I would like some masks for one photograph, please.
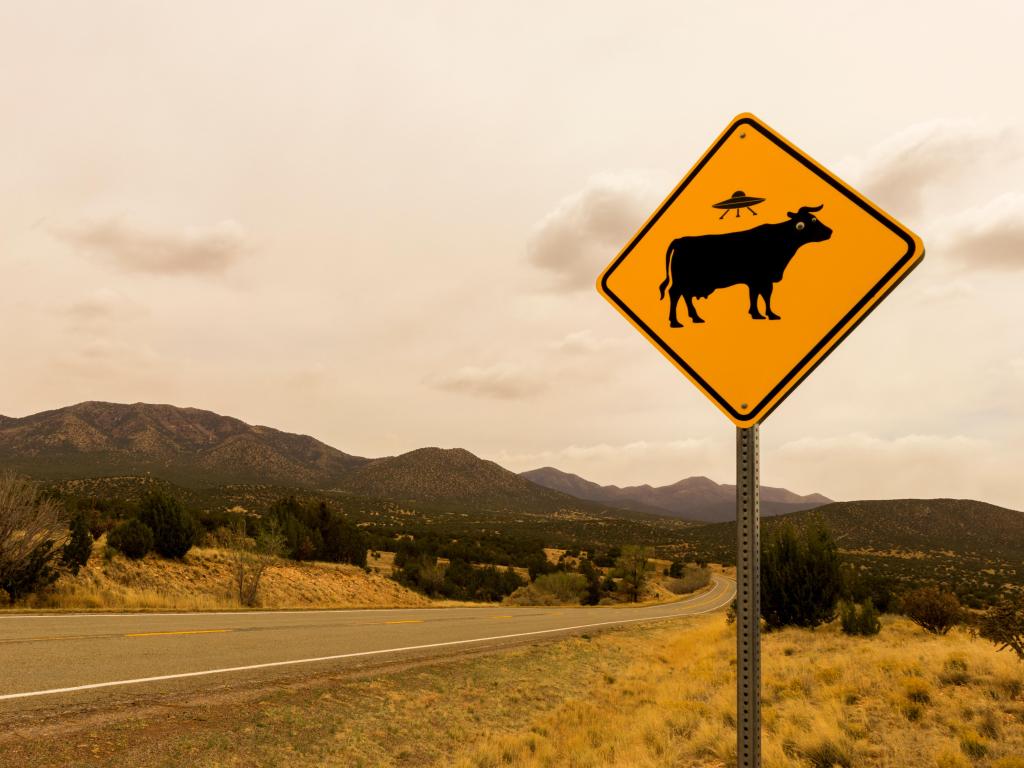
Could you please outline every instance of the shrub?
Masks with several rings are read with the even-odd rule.
[[[976,759],[987,756],[989,750],[988,743],[983,739],[973,730],[967,730],[961,735],[960,742],[960,746],[963,752],[969,757]]]
[[[109,532],[107,540],[108,546],[119,551],[130,559],[140,559],[154,548],[154,535],[149,526],[134,518],[118,525]]]
[[[689,565],[680,571],[680,577],[665,579],[665,586],[674,594],[678,595],[691,593],[706,586],[710,582],[711,576],[710,568]]]
[[[153,548],[161,555],[167,558],[180,559],[192,548],[198,536],[199,527],[194,517],[184,510],[177,499],[161,492],[157,491],[146,495],[141,502],[138,519],[151,529],[153,536]]]
[[[844,602],[840,604],[840,615],[842,630],[847,635],[873,636],[879,633],[881,625],[872,601],[869,597],[861,606],[851,602]]]
[[[522,605],[555,605],[581,602],[587,591],[587,578],[581,574],[564,572],[540,575],[534,582],[527,586],[518,589],[510,595],[509,602]]]
[[[1024,660],[1024,592],[1018,592],[1004,596],[981,617],[979,628],[979,634],[997,645],[999,651],[1009,648],[1016,654],[1019,659]]]
[[[78,511],[71,520],[69,539],[62,549],[61,558],[62,563],[72,575],[77,575],[81,567],[87,563],[91,555],[94,538],[90,530],[86,515],[83,511]]]
[[[961,621],[962,611],[957,598],[951,593],[942,591],[935,587],[925,587],[906,593],[902,599],[902,611],[909,618],[927,631],[939,635],[945,635],[954,626]]]
[[[61,555],[67,536],[67,528],[62,506],[50,497],[41,495],[34,483],[11,472],[5,472],[0,475],[0,589],[4,590],[11,602],[51,584],[59,575],[55,561]]]
[[[853,768],[854,762],[852,749],[849,745],[837,743],[827,738],[816,744],[802,750],[804,758],[815,768]]]
[[[812,526],[804,530],[802,537],[792,525],[786,523],[762,543],[761,564],[762,593],[761,598],[761,613],[769,629],[787,626],[814,627],[832,620],[835,616],[835,607],[842,591],[842,578],[837,546],[830,532],[823,526]]]

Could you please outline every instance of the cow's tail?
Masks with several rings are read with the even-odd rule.
[[[671,264],[675,248],[675,240],[670,245],[666,253],[666,277],[659,287],[660,291],[660,298],[663,300],[665,296],[665,292],[671,281]]]

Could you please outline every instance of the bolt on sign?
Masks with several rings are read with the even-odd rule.
[[[751,114],[737,116],[598,279],[598,290],[740,428],[759,424],[924,257],[922,240]]]

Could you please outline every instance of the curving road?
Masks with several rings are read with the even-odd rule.
[[[232,676],[263,674],[273,670],[308,668],[371,659],[417,657],[472,650],[638,622],[672,619],[717,611],[730,604],[736,591],[733,580],[714,574],[712,587],[700,594],[674,603],[646,607],[528,608],[499,606],[450,608],[138,614],[41,614],[0,616],[0,706],[35,699],[63,698],[87,692],[95,696],[172,682],[189,684],[190,689]]]

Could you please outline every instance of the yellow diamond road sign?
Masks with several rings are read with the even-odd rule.
[[[924,257],[922,240],[751,115],[737,116],[599,278],[597,289],[739,427],[760,423]]]

